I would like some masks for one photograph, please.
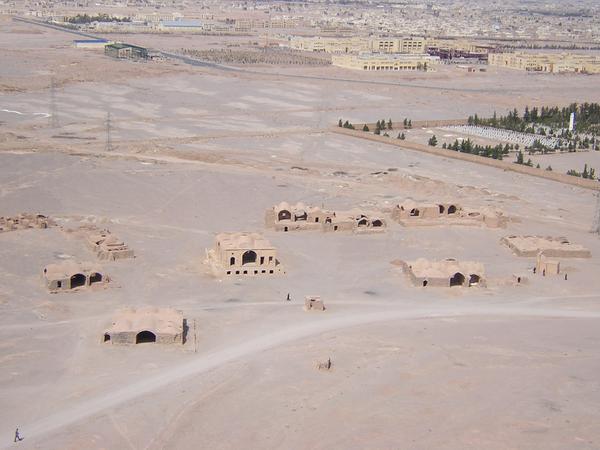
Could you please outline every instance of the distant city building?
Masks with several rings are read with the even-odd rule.
[[[424,55],[392,54],[372,54],[364,53],[357,55],[332,55],[332,65],[355,70],[378,71],[397,71],[416,70],[431,71],[433,66],[439,63],[439,57]]]
[[[424,38],[377,38],[377,39],[361,37],[301,37],[295,36],[290,39],[290,47],[294,49],[313,52],[338,53],[353,53],[368,52],[391,53],[424,54],[426,50],[426,42]]]
[[[73,46],[77,48],[92,49],[103,49],[107,45],[113,43],[105,39],[88,39],[84,40],[73,40]]]
[[[204,27],[202,22],[198,20],[187,20],[180,19],[176,20],[166,20],[159,22],[158,29],[162,31],[175,32],[182,32],[180,31],[189,32],[199,32],[203,31]]]
[[[600,56],[564,53],[555,54],[551,53],[535,53],[515,52],[513,53],[491,53],[488,57],[488,61],[490,65],[495,66],[528,71],[554,73],[569,73],[567,72],[596,74],[600,73]]]
[[[147,59],[148,55],[148,52],[146,48],[141,47],[124,43],[116,43],[112,44],[105,45],[105,55],[120,59],[132,59],[136,60],[141,59]]]

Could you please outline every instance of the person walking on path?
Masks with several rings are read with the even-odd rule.
[[[14,442],[17,442],[23,440],[23,439],[20,435],[18,426],[15,431]]]

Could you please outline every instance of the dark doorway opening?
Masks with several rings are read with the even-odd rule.
[[[384,224],[383,223],[381,220],[377,219],[373,221],[372,224],[373,227],[380,227]]]
[[[111,340],[110,335],[107,333],[104,334],[104,338],[103,342],[107,342]]]
[[[450,205],[448,208],[448,214],[454,214],[456,211],[456,207],[454,205]]]
[[[369,225],[368,224],[368,222],[366,218],[363,218],[358,221],[358,226],[360,227]]]
[[[445,207],[442,205],[438,205],[439,209],[439,213],[442,214],[445,212]]]
[[[415,208],[410,211],[410,216],[414,216],[415,217],[420,215],[420,211],[419,210]]]
[[[453,277],[450,280],[450,286],[461,286],[463,285],[465,281],[465,277],[463,274],[459,273],[455,273]]]
[[[427,280],[423,280],[422,285],[424,287],[426,287],[428,285],[428,281]]]
[[[156,341],[156,335],[153,333],[149,331],[142,331],[136,335],[136,344],[147,343],[155,343]]]
[[[278,220],[287,220],[291,219],[291,214],[290,212],[286,210],[283,210],[278,213]]]
[[[90,276],[90,284],[102,282],[102,274],[98,273],[92,273]]]
[[[245,252],[242,256],[242,265],[251,264],[251,263],[255,263],[257,259],[257,255],[256,252],[250,250]]]
[[[235,257],[230,257],[230,266],[234,266],[235,264]]]
[[[71,289],[82,286],[85,286],[86,282],[86,277],[82,274],[76,274],[71,277],[70,281]]]
[[[475,286],[479,284],[480,280],[480,276],[479,276],[475,274],[471,274],[469,280],[469,286]]]

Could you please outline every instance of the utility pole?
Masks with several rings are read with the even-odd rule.
[[[115,150],[112,144],[111,129],[111,114],[109,110],[107,113],[107,117],[105,122],[106,128],[106,138],[105,151],[108,152]]]
[[[600,192],[597,192],[596,195],[597,199],[592,228],[592,233],[594,233],[600,235]]]
[[[59,123],[57,109],[56,105],[55,78],[53,77],[51,78],[50,95],[50,111],[49,124],[51,128],[59,128]]]

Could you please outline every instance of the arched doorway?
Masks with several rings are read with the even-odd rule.
[[[454,205],[450,205],[448,208],[448,214],[452,214],[456,213],[456,207]]]
[[[291,219],[291,215],[290,211],[286,210],[281,210],[278,214],[278,220],[287,220]]]
[[[140,331],[136,336],[136,344],[147,343],[155,343],[156,341],[156,335],[153,333],[149,331]]]
[[[245,252],[242,256],[242,265],[251,264],[251,263],[255,263],[257,259],[257,254],[253,251],[250,250]]]
[[[442,205],[438,205],[440,215],[441,213],[442,215],[445,211],[445,207]]]
[[[381,227],[383,226],[383,222],[381,220],[377,219],[373,221],[372,224],[373,227]]]
[[[464,285],[465,281],[465,276],[458,272],[451,277],[450,282],[450,286],[460,286]]]
[[[86,286],[86,279],[85,275],[81,274],[76,274],[72,276],[71,275],[70,282],[71,289],[82,286]]]
[[[102,274],[98,273],[92,273],[90,276],[90,284],[102,282]]]
[[[428,284],[428,280],[423,280],[422,285],[424,287],[426,287]]]
[[[230,257],[230,266],[234,266],[235,264],[235,257],[231,256],[233,257]]]
[[[111,339],[110,335],[107,333],[105,333],[104,336],[104,338],[103,342],[109,342]]]
[[[469,286],[475,286],[479,284],[480,280],[480,276],[479,276],[475,274],[471,274],[469,278]]]

